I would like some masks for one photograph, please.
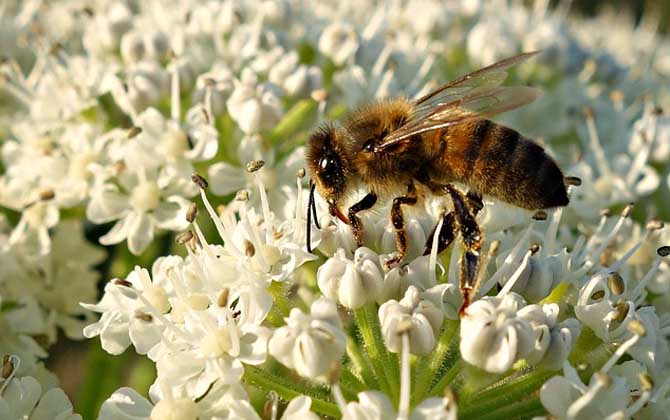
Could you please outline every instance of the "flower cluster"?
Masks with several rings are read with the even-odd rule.
[[[520,2],[466,0],[389,2],[126,0],[27,2],[11,0],[0,8],[0,259],[0,418],[80,418],[43,363],[61,331],[69,339],[98,337],[103,350],[115,356],[131,349],[155,365],[156,375],[148,392],[123,386],[100,402],[99,419],[314,419],[320,416],[348,419],[404,419],[507,418],[549,415],[558,418],[660,418],[670,405],[670,238],[669,175],[670,139],[670,42],[646,19],[635,23],[604,13],[588,20],[569,14],[566,1],[551,9],[545,0],[526,8]],[[399,263],[388,199],[360,215],[364,247],[357,247],[349,226],[331,215],[321,196],[309,210],[304,144],[317,124],[336,119],[357,105],[399,95],[415,99],[453,77],[519,53],[541,49],[536,58],[510,69],[511,83],[539,85],[546,93],[533,104],[503,117],[501,121],[542,144],[565,172],[570,200],[568,207],[529,213],[486,196],[477,220],[484,235],[479,285],[465,311],[459,287],[463,242],[459,237],[442,252],[438,234],[453,204],[443,197],[425,197],[421,205],[403,207],[409,249]],[[351,190],[349,205],[363,192]]]

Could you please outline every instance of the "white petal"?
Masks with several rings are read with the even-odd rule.
[[[124,387],[119,389],[112,394],[108,399],[103,402],[99,413],[98,420],[149,420],[153,405],[133,389]]]
[[[128,234],[128,248],[134,255],[138,255],[143,252],[153,239],[154,235],[154,224],[150,217],[145,212],[135,212],[136,216],[131,225],[130,223]]]

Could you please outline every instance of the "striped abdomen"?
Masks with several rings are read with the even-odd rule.
[[[522,136],[514,130],[485,119],[481,119],[449,127],[442,135],[443,146],[442,155],[435,164],[443,168],[445,177],[465,183],[471,188],[482,194],[491,196],[519,207],[533,210],[567,205],[569,201],[562,173],[553,159],[547,155],[542,147]]]

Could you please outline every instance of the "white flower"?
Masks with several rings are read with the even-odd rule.
[[[383,275],[377,255],[367,248],[362,247],[356,250],[353,261],[346,258],[344,249],[339,249],[334,256],[320,266],[317,272],[317,279],[319,287],[324,295],[351,309],[356,309],[377,300],[381,293],[383,285]]]
[[[241,80],[235,80],[235,87],[227,102],[228,111],[243,132],[247,134],[253,134],[271,128],[278,122],[281,117],[283,112],[283,108],[277,96],[270,86],[266,84],[259,83],[257,75],[250,70],[244,70],[241,76]]]
[[[352,26],[346,24],[332,23],[324,29],[320,37],[318,45],[319,51],[324,55],[330,58],[335,64],[340,65],[344,64],[352,59],[359,46],[358,36]]]
[[[391,352],[397,353],[401,351],[402,343],[401,334],[409,332],[410,353],[418,355],[425,355],[430,353],[435,346],[436,338],[440,331],[444,315],[440,309],[427,300],[421,300],[418,289],[410,285],[401,301],[391,300],[381,305],[379,309],[379,316],[384,340],[386,345]]]
[[[460,345],[461,357],[466,361],[489,372],[502,373],[511,368],[513,363],[527,355],[534,346],[535,338],[530,324],[519,316],[518,312],[525,304],[523,298],[513,292],[500,297],[485,297],[475,302],[468,307],[464,316],[461,320],[461,338]]]
[[[129,250],[135,254],[140,254],[147,248],[153,239],[155,229],[182,230],[188,226],[185,216],[189,203],[179,195],[171,195],[168,186],[159,185],[155,175],[147,175],[141,167],[137,173],[122,173],[118,179],[120,186],[110,183],[103,184],[93,190],[86,210],[88,219],[96,223],[106,223],[118,220],[108,233],[100,238],[100,243],[106,245],[119,243],[127,239]]]
[[[341,324],[335,303],[327,298],[320,298],[311,305],[311,315],[306,315],[297,308],[292,309],[289,318],[285,319],[287,325],[279,328],[274,332],[268,344],[270,354],[286,366],[296,370],[300,375],[314,379],[328,376],[332,371],[338,368],[345,349],[346,337],[341,328]]]
[[[42,420],[50,419],[69,420],[81,420],[81,416],[73,413],[73,406],[61,388],[54,388],[44,391],[40,383],[34,378],[30,376],[10,379],[8,384],[1,384],[3,390],[0,394],[0,418],[9,419]]]
[[[282,87],[287,95],[306,97],[312,92],[322,87],[322,81],[321,70],[315,66],[307,66],[300,64],[297,52],[293,51],[283,55],[279,62],[272,66],[268,75],[268,80]]]
[[[550,369],[559,369],[568,357],[581,331],[581,324],[573,317],[557,323],[559,308],[557,304],[548,304],[546,305],[530,305],[523,308],[518,312],[518,316],[530,324],[534,337],[535,344],[530,352],[525,356],[525,360],[532,366],[542,365]]]
[[[351,402],[347,404],[343,416],[343,420],[384,420],[397,418],[397,413],[388,397],[384,394],[377,391],[366,391],[358,394],[358,401]],[[447,398],[431,398],[423,401],[412,410],[409,420],[457,420],[456,404]]]

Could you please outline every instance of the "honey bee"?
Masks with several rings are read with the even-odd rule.
[[[310,193],[307,211],[307,249],[311,252],[310,236],[312,216],[318,228],[314,196],[315,190],[327,201],[331,215],[350,225],[357,246],[362,246],[363,227],[358,213],[373,208],[379,198],[393,198],[390,217],[395,232],[398,255],[390,264],[401,261],[407,254],[408,238],[403,217],[403,206],[416,206],[427,194],[449,196],[454,210],[445,214],[440,232],[433,231],[426,245],[428,254],[434,235],[438,234],[438,250],[442,251],[453,241],[457,233],[461,233],[464,249],[460,264],[459,283],[463,297],[462,316],[476,290],[481,262],[483,235],[475,219],[477,212],[483,207],[482,196],[489,196],[525,209],[536,210],[566,206],[569,201],[565,177],[555,161],[536,143],[510,128],[491,121],[491,117],[529,103],[539,95],[539,89],[525,86],[500,86],[507,76],[507,69],[534,56],[538,52],[530,52],[509,58],[461,77],[414,101],[401,97],[364,106],[347,116],[342,125],[326,124],[315,131],[308,140],[306,155],[310,176]],[[369,192],[344,213],[340,207],[350,193],[362,187]],[[467,186],[469,191],[465,194],[453,186],[454,182]]]

